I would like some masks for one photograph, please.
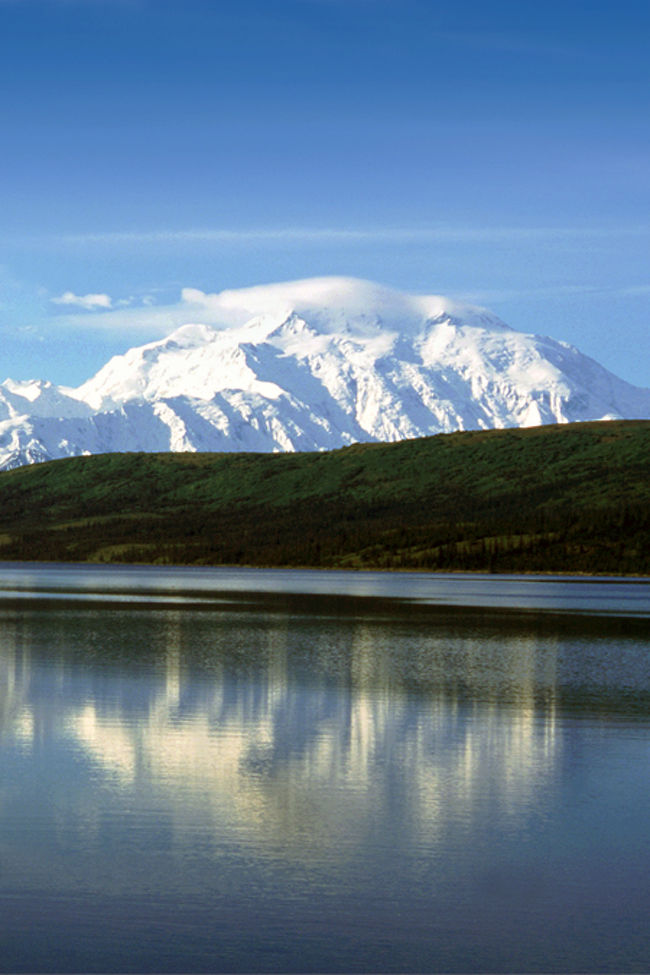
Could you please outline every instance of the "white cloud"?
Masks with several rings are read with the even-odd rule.
[[[132,303],[124,304],[117,301],[108,308],[102,310],[101,314],[97,314],[97,306],[85,311],[77,306],[72,314],[58,314],[56,318],[57,327],[86,330],[98,330],[115,333],[123,332],[137,337],[137,341],[166,335],[181,325],[186,324],[194,318],[196,322],[205,319],[205,314],[192,314],[192,305],[182,301],[161,305],[153,305],[146,301],[136,305]]]
[[[181,289],[179,300],[157,304],[154,294],[146,294],[137,298],[131,297],[100,305],[94,302],[82,304],[82,300],[101,297],[96,295],[85,296],[81,299],[69,293],[61,297],[67,300],[56,299],[57,303],[76,309],[73,315],[57,314],[57,324],[74,328],[89,328],[138,334],[138,339],[166,335],[180,326],[190,323],[202,323],[224,328],[242,323],[253,315],[238,307],[231,307],[227,297],[232,292],[226,292],[226,301],[223,295],[207,293],[193,287],[186,287]],[[103,309],[102,314],[95,314],[99,307]],[[91,314],[79,313],[83,309]]]
[[[194,287],[182,287],[176,301],[165,298],[158,303],[155,295],[148,293],[138,297],[132,296],[101,305],[94,303],[83,305],[79,301],[68,298],[62,303],[71,306],[71,313],[56,315],[57,327],[129,334],[133,341],[146,341],[167,335],[180,326],[199,323],[222,329],[239,326],[253,317],[264,312],[278,313],[303,299],[302,282],[298,281],[229,290],[214,293],[206,292]],[[597,287],[579,284],[529,288],[491,289],[469,292],[447,292],[453,300],[492,307],[492,303],[505,303],[524,300],[529,303],[572,297],[615,298],[632,295],[645,296],[650,292],[650,286],[643,284],[613,287]],[[104,310],[97,315],[98,306]]]
[[[110,309],[112,306],[112,301],[109,295],[98,293],[90,293],[82,296],[77,295],[70,291],[66,291],[65,293],[58,297],[51,299],[52,303],[65,306],[69,306],[81,308],[85,310],[104,309]]]

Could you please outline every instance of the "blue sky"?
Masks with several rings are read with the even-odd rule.
[[[176,320],[182,287],[212,290],[324,274],[357,275],[410,291],[449,294],[487,305],[515,328],[568,340],[629,381],[650,386],[650,6],[646,0],[514,2],[464,0],[19,0],[0,0],[0,375],[78,384],[113,354],[158,335]]]

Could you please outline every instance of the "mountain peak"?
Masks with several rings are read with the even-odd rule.
[[[426,321],[452,317],[468,324],[487,324],[508,328],[487,310],[438,295],[411,295],[371,281],[351,277],[325,276],[221,291],[217,293],[207,294],[196,289],[184,289],[183,298],[199,316],[202,311],[220,327],[240,326],[254,319],[271,318],[278,324],[295,314],[320,332],[366,333],[387,330],[409,333],[421,330]]]
[[[188,288],[182,294],[189,321],[166,337],[113,357],[96,375],[74,391],[38,382],[0,384],[0,468],[73,454],[139,450],[279,451],[332,449],[360,441],[388,441],[458,430],[524,426],[605,418],[650,418],[650,390],[636,389],[566,344],[514,331],[487,310],[436,295],[412,296],[375,283],[347,277],[323,277],[210,293]]]

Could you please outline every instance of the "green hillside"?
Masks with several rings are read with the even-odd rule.
[[[615,421],[511,430],[458,433],[390,444],[364,444],[326,453],[292,454],[114,454],[75,458],[0,473],[0,559],[72,560],[228,564],[618,573],[650,573],[650,421]]]

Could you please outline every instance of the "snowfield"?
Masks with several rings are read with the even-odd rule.
[[[633,387],[566,343],[514,331],[488,311],[435,296],[410,296],[372,283],[348,278],[318,278],[206,295],[186,288],[185,297],[206,308],[206,318],[221,324],[188,323],[164,338],[112,358],[96,375],[74,390],[38,380],[0,383],[0,469],[80,454],[131,451],[295,451],[332,449],[360,441],[389,441],[458,430],[515,427],[603,419],[650,418],[650,390]]]

